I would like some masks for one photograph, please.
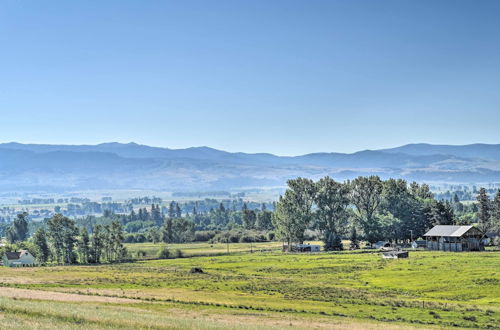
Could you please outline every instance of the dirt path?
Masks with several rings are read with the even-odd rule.
[[[93,302],[116,303],[140,303],[141,301],[132,299],[111,297],[95,296],[82,295],[70,293],[66,293],[50,291],[36,290],[15,288],[5,287],[0,287],[0,297],[17,298],[27,299],[46,300],[60,301],[75,302]]]

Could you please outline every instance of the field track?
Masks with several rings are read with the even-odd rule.
[[[100,296],[81,295],[79,294],[58,292],[41,290],[36,290],[4,287],[0,291],[0,297],[23,299],[58,301],[69,302],[90,302],[113,303],[138,303],[138,300],[124,298]]]

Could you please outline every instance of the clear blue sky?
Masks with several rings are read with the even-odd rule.
[[[500,1],[421,0],[365,1],[347,0],[149,1],[74,1],[0,0],[0,142],[87,144],[112,141],[137,143],[175,148],[205,145],[230,151],[263,152],[290,155],[321,151],[351,152],[363,149],[373,149],[417,142],[460,144],[479,142],[500,143]]]

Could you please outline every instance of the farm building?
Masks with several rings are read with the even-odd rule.
[[[291,249],[288,248],[288,245],[284,245],[283,247],[283,251],[286,252],[320,252],[320,245],[306,244],[292,244],[291,247]]]
[[[464,251],[483,251],[484,247],[483,240],[485,236],[480,230],[475,227],[471,226],[436,225],[423,236],[426,238],[428,250],[435,250],[459,252]]]
[[[35,258],[31,255],[29,251],[25,250],[21,250],[17,252],[5,252],[3,258],[3,262],[4,266],[11,267],[24,267],[33,266],[37,263],[36,262]]]

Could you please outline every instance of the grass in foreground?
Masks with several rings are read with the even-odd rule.
[[[283,254],[275,252],[260,252],[229,255],[165,260],[150,260],[124,264],[13,269],[0,268],[0,286],[78,293],[82,295],[98,295],[137,299],[142,305],[126,306],[142,310],[136,317],[141,319],[143,314],[156,313],[165,304],[170,304],[185,311],[204,311],[207,315],[244,313],[249,314],[271,314],[282,321],[292,317],[303,319],[357,320],[356,322],[381,322],[385,324],[404,324],[427,327],[432,326],[475,328],[500,328],[500,252],[470,253],[410,252],[410,258],[399,260],[383,260],[378,253],[351,253]],[[201,267],[205,274],[189,274],[191,267]],[[191,328],[203,328],[194,323]],[[122,305],[115,308],[126,308]],[[148,327],[147,321],[143,326]]]

